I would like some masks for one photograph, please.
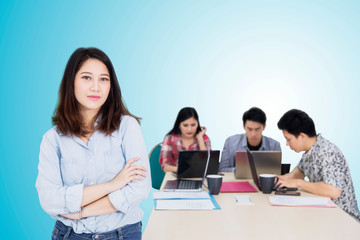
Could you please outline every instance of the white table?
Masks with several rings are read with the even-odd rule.
[[[360,224],[354,219],[338,207],[334,208],[300,207],[278,207],[269,205],[268,197],[271,195],[259,192],[255,193],[221,193],[215,197],[222,210],[198,211],[159,211],[153,210],[146,227],[143,236],[143,240],[194,239],[214,239],[218,240],[223,239],[295,239],[307,240],[310,239],[338,239],[345,240],[360,239]],[[252,206],[245,206],[237,205],[235,201],[235,196],[240,194],[249,195],[254,203]],[[223,181],[236,181],[232,173],[227,173],[224,177]],[[166,180],[175,179],[172,174],[167,173],[162,184],[162,189]],[[305,192],[302,192],[302,196],[316,196]]]

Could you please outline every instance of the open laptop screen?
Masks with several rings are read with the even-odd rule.
[[[281,173],[281,163],[282,153],[279,151],[251,151],[255,162],[258,174],[268,173],[280,175]],[[236,152],[235,165],[235,177],[238,179],[249,179],[252,177],[247,154],[245,150]]]
[[[208,154],[208,150],[193,150],[191,151],[179,151],[178,170],[177,174],[177,178],[202,178],[204,174]],[[209,163],[207,172],[205,176],[209,174],[218,174],[219,164],[219,160],[220,150],[210,150],[210,156]]]

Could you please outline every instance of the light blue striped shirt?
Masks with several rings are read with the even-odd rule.
[[[219,166],[219,171],[222,172],[234,172],[235,168],[235,161],[236,151],[243,151],[247,149],[247,139],[246,134],[237,134],[227,138],[225,142],[221,157],[221,160]],[[269,137],[267,137],[263,135],[262,138],[262,143],[259,149],[259,151],[281,151],[280,143],[277,141]]]
[[[39,164],[38,168],[39,172],[36,184],[41,205],[46,212],[56,219],[73,228],[76,233],[99,233],[113,230],[128,224],[135,223],[142,220],[143,213],[139,206],[140,202],[146,198],[151,188],[151,182],[149,162],[143,138],[139,124],[132,116],[122,116],[120,128],[109,136],[99,131],[94,132],[86,146],[77,136],[65,136],[55,127],[51,129],[44,135],[40,148]],[[122,170],[127,161],[135,157],[142,158],[134,164],[143,165],[147,170],[147,177],[142,181],[134,180],[121,189],[113,192],[108,195],[111,202],[118,211],[113,213],[88,218],[80,220],[70,220],[59,215],[66,213],[74,213],[79,211],[84,187],[109,182]]]

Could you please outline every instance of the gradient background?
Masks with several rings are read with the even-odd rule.
[[[58,89],[67,60],[76,48],[95,46],[106,52],[114,64],[126,103],[131,112],[142,117],[142,128],[148,152],[156,144],[162,141],[164,136],[171,128],[180,109],[190,105],[197,109],[202,125],[206,126],[214,149],[222,149],[225,139],[229,136],[243,131],[241,118],[244,111],[256,105],[267,113],[268,121],[264,134],[281,141],[284,161],[292,163],[292,168],[302,156],[285,147],[285,139],[275,125],[284,112],[292,108],[298,108],[307,112],[314,120],[318,131],[339,146],[348,160],[358,199],[360,199],[359,122],[360,112],[359,108],[360,48],[360,3],[356,1],[121,1],[66,1],[0,1],[0,63],[1,85],[0,166],[1,238],[22,239],[49,239],[54,222],[40,207],[35,187],[39,149],[42,136],[51,126],[51,116],[56,105]],[[152,207],[150,200],[143,204],[146,214],[150,213]]]

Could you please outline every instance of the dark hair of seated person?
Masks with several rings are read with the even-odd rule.
[[[180,127],[180,123],[192,117],[197,121],[198,125],[197,129],[196,134],[200,132],[201,130],[199,119],[198,115],[195,109],[191,107],[185,107],[180,110],[178,114],[174,125],[172,129],[168,134],[176,134],[180,135],[181,134]]]
[[[313,121],[308,115],[308,114],[303,111],[296,109],[292,109],[287,112],[282,116],[277,125],[280,130],[285,130],[296,137],[298,137],[302,132],[310,137],[312,137],[316,136],[316,134],[315,125]]]
[[[243,114],[243,124],[244,126],[247,120],[257,122],[265,125],[266,121],[266,115],[264,111],[259,108],[255,107],[253,107],[251,108]]]

